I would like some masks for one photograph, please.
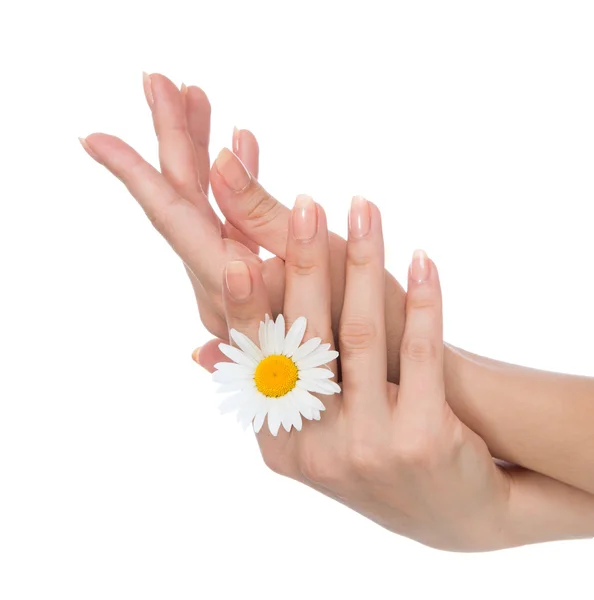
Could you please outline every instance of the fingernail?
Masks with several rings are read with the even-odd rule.
[[[238,128],[234,126],[233,133],[232,145],[233,153],[237,155],[239,155],[239,136],[240,132]]]
[[[232,298],[238,301],[242,301],[246,299],[250,296],[252,289],[251,277],[247,265],[241,261],[231,261],[226,267],[225,278],[228,291]]]
[[[199,358],[199,354],[201,347],[197,347],[192,353],[192,358],[196,363],[200,365]]]
[[[361,238],[367,235],[370,229],[370,209],[368,201],[361,196],[355,196],[352,200],[351,208],[349,214],[349,228],[351,235],[355,238]]]
[[[236,192],[240,192],[246,189],[251,182],[251,178],[247,170],[239,158],[226,148],[223,148],[215,161],[215,168],[230,189]]]
[[[146,99],[149,106],[152,110],[154,104],[154,100],[152,92],[152,85],[151,78],[149,74],[143,71],[143,87]]]
[[[92,158],[98,162],[101,162],[98,156],[93,152],[88,143],[86,139],[82,137],[78,138],[81,144],[84,149]]]
[[[296,200],[293,212],[293,234],[296,240],[303,241],[311,240],[315,236],[317,229],[317,208],[312,198],[306,195],[299,195]]]
[[[430,262],[425,251],[420,249],[414,251],[410,269],[411,278],[418,283],[421,283],[428,280],[430,271]]]
[[[184,103],[184,107],[185,106],[187,91],[188,89],[186,85],[182,82],[181,87],[180,85],[180,90],[182,101]]]

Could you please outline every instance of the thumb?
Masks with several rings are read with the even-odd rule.
[[[218,205],[228,221],[237,229],[253,242],[277,256],[284,258],[286,249],[288,226],[290,211],[267,192],[250,173],[240,159],[228,149],[224,148],[213,163],[210,174],[211,188]]]
[[[202,346],[195,349],[192,354],[192,358],[195,362],[206,370],[212,374],[215,370],[214,365],[219,362],[225,362],[229,359],[220,351],[218,347],[220,343],[228,343],[224,340],[216,338],[209,341]]]

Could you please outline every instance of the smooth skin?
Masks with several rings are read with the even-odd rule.
[[[342,370],[342,394],[321,397],[326,406],[320,421],[304,421],[301,432],[280,430],[275,437],[265,427],[256,435],[266,464],[276,472],[299,481],[339,501],[395,533],[401,534],[433,547],[450,551],[484,551],[557,538],[549,523],[552,515],[541,511],[542,521],[527,528],[528,510],[542,510],[539,502],[532,506],[517,500],[531,491],[530,486],[495,464],[484,441],[457,418],[446,401],[443,362],[444,355],[441,293],[437,269],[422,250],[415,252],[409,273],[404,333],[400,356],[401,385],[387,382],[384,254],[380,213],[376,206],[356,196],[350,212],[346,264],[345,298],[338,331]],[[331,266],[325,212],[308,197],[298,198],[289,224],[285,268],[284,314],[288,328],[300,315],[309,319],[304,341],[312,337],[332,340],[329,270]],[[259,323],[271,309],[260,266],[233,261],[227,267],[223,285],[223,303],[227,327],[236,329],[257,343]],[[553,496],[564,488],[555,481]],[[329,365],[336,376],[336,361]]]
[[[282,260],[285,256],[289,211],[262,188],[258,181],[258,147],[254,136],[245,130],[234,134],[234,153],[224,148],[209,173],[209,154],[210,106],[203,91],[193,86],[180,89],[160,74],[145,77],[145,90],[159,141],[159,152],[162,175],[120,139],[103,134],[94,134],[81,141],[88,153],[124,182],[154,224],[184,261],[193,284],[203,322],[210,332],[223,339],[227,338],[220,287],[221,274],[226,263],[236,258],[258,265],[261,261],[253,251],[261,244],[279,257],[263,262],[262,271],[268,290],[273,314],[282,310],[284,289]],[[492,455],[594,493],[594,380],[541,372],[489,360],[446,345],[444,357],[447,401],[457,416],[486,441]],[[394,383],[399,381],[399,354],[404,321],[405,293],[392,276],[386,273],[386,320],[388,379]],[[331,233],[332,320],[335,332],[340,317],[344,288],[345,241]],[[209,370],[220,359],[215,340],[200,350],[199,362]],[[216,201],[228,220],[221,224],[207,200],[209,178]]]

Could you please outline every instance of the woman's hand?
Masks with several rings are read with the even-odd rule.
[[[468,551],[496,549],[509,545],[506,528],[511,479],[495,465],[484,442],[456,418],[446,401],[444,386],[441,294],[437,269],[422,251],[416,252],[410,269],[404,334],[401,353],[401,386],[387,383],[384,253],[379,210],[363,198],[355,198],[351,209],[346,264],[346,291],[338,335],[342,372],[342,394],[323,397],[326,408],[320,421],[304,421],[302,431],[281,431],[274,437],[264,426],[257,436],[265,462],[275,471],[303,482],[336,499],[391,530],[437,548]],[[286,250],[284,315],[289,325],[302,315],[308,319],[304,340],[315,336],[332,343],[330,272],[328,236],[324,211],[310,199],[301,196],[293,212]],[[227,266],[223,297],[227,324],[257,342],[259,323],[271,308],[259,265],[234,262]]]
[[[184,262],[195,293],[202,323],[214,336],[226,336],[220,289],[220,278],[226,263],[235,258],[254,263],[262,263],[258,255],[258,246],[228,222],[221,223],[208,200],[210,168],[209,148],[211,107],[207,98],[201,88],[182,86],[181,92],[168,78],[157,74],[150,76],[144,75],[144,90],[152,114],[154,126],[159,142],[160,173],[119,138],[103,134],[93,134],[81,142],[89,154],[108,169],[125,184],[144,210],[153,225],[165,238]],[[240,166],[247,181],[258,176],[259,150],[255,137],[248,131],[234,131],[233,148],[237,156],[225,148],[217,158],[220,165]],[[275,305],[282,305],[282,294],[284,290],[282,261],[276,257],[263,262],[263,276],[271,282],[269,291]]]
[[[290,211],[266,191],[258,182],[258,146],[254,136],[245,130],[234,137],[233,152],[223,149],[211,168],[209,164],[210,104],[201,88],[183,86],[181,91],[165,76],[154,74],[145,77],[145,91],[159,142],[160,173],[120,139],[106,134],[93,134],[81,140],[86,151],[124,183],[143,209],[157,230],[163,235],[185,264],[194,288],[203,325],[216,337],[227,339],[220,290],[221,275],[226,263],[237,258],[253,264],[261,262],[256,253],[259,242],[276,256],[262,263],[262,273],[267,285],[273,314],[283,310],[284,272],[282,261],[285,257],[287,226]],[[389,377],[395,382],[398,377],[398,357],[403,321],[404,292],[394,278],[386,273],[386,292],[390,308],[387,325]],[[330,250],[334,267],[331,272],[333,324],[337,325],[343,301],[345,240],[331,233]],[[220,358],[216,340],[201,350],[200,363],[207,367]],[[218,205],[229,221],[221,223],[208,201],[209,180]]]

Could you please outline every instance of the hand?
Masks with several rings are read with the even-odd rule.
[[[272,197],[257,181],[258,161],[258,147],[254,136],[245,130],[239,134],[233,147],[245,164],[233,153],[226,149],[221,151],[209,173],[208,145],[210,126],[210,106],[204,93],[197,87],[182,87],[182,93],[169,79],[154,73],[145,82],[145,89],[159,143],[161,174],[119,138],[103,134],[92,134],[82,141],[87,152],[123,182],[142,207],[157,230],[164,236],[186,265],[196,294],[202,322],[212,334],[226,340],[227,336],[220,294],[220,279],[225,264],[236,257],[254,264],[260,261],[254,252],[260,244],[278,257],[263,262],[262,271],[274,315],[282,310],[284,289],[282,260],[285,254],[289,210]],[[398,354],[403,324],[404,292],[393,277],[387,273],[386,297],[390,308],[387,321],[389,379],[398,381]],[[330,237],[333,324],[337,326],[343,301],[345,241],[332,233]],[[222,224],[207,201],[209,178],[214,195],[228,222]],[[200,352],[201,364],[213,364],[219,355],[215,344],[210,344]]]
[[[227,338],[227,333],[220,296],[220,278],[225,262],[235,258],[260,264],[257,244],[249,240],[229,222],[221,223],[208,201],[210,161],[208,148],[210,133],[210,103],[201,88],[182,86],[182,92],[168,79],[160,75],[145,76],[144,84],[147,101],[151,109],[155,129],[159,142],[160,173],[120,139],[103,134],[94,134],[81,141],[89,154],[108,169],[125,184],[144,210],[155,227],[165,238],[184,262],[195,293],[202,322],[213,335]],[[245,171],[248,178],[257,177],[259,158],[258,144],[252,133],[245,131],[234,131],[233,144],[235,151],[245,162]],[[263,276],[274,284],[269,291],[276,304],[282,304],[283,280],[284,273],[281,259],[274,258],[263,262]],[[220,162],[238,159],[226,148],[219,157]]]
[[[299,480],[347,505],[385,527],[436,548],[467,551],[488,550],[508,546],[506,523],[511,479],[495,465],[484,442],[456,418],[446,401],[444,386],[441,294],[437,269],[422,251],[415,254],[409,275],[405,328],[401,352],[401,386],[386,382],[385,281],[380,213],[374,205],[358,197],[352,204],[346,259],[346,290],[338,334],[342,371],[342,395],[322,396],[326,409],[319,421],[303,421],[302,431],[281,431],[274,437],[264,426],[257,436],[264,460],[275,472]],[[290,231],[286,247],[284,315],[289,325],[302,315],[308,319],[304,340],[315,336],[332,343],[332,334],[329,243],[324,211],[310,199],[300,198],[289,224]],[[271,308],[259,265],[232,263],[227,268],[223,296],[227,325],[257,342],[259,323]],[[279,425],[278,420],[270,426],[275,434]]]

